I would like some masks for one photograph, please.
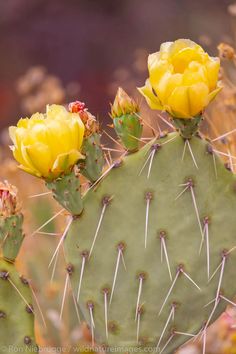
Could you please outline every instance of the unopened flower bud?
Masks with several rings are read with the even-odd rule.
[[[122,116],[126,114],[133,114],[139,112],[139,107],[137,103],[120,87],[119,87],[113,104],[111,107],[111,117],[113,118],[117,118]]]
[[[68,107],[70,112],[73,113],[79,113],[85,111],[86,109],[85,103],[80,101],[74,101],[76,102],[71,102]]]
[[[137,103],[121,88],[119,88],[116,95],[113,105],[111,107],[111,114],[110,114],[113,119],[113,124],[116,132],[121,141],[124,146],[129,152],[133,152],[138,150],[139,145],[139,141],[141,137],[142,133],[142,123],[138,113],[139,113],[139,107]]]
[[[230,60],[234,59],[235,55],[235,51],[234,48],[229,45],[225,43],[220,43],[218,47],[217,46],[219,53],[219,57],[223,59],[227,59]]]
[[[94,133],[98,132],[99,128],[98,122],[97,121],[95,117],[90,113],[86,107],[85,103],[84,103],[80,101],[74,101],[76,102],[71,102],[69,105],[69,111],[72,113],[78,113],[83,123],[85,128],[84,137],[87,137]]]
[[[16,187],[10,184],[6,181],[2,182],[0,182],[0,216],[5,217],[9,217],[18,213],[20,208],[17,194],[18,192]]]

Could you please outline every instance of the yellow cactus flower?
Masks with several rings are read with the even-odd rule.
[[[203,50],[201,46],[190,40],[186,39],[180,39],[173,42],[168,42],[161,44],[160,51],[149,55],[148,60],[149,79],[147,79],[145,86],[139,88],[140,93],[145,97],[147,102],[152,109],[162,110],[169,112],[171,116],[179,118],[184,118],[188,119],[200,114],[203,110],[221,89],[218,79],[220,64],[219,58],[211,57]]]
[[[14,156],[20,165],[19,167],[30,174],[50,180],[55,179],[63,173],[68,173],[78,160],[83,158],[80,149],[83,141],[84,131],[84,125],[78,113],[72,113],[67,111],[63,106],[57,105],[47,106],[46,114],[37,113],[28,118],[20,119],[16,126],[10,126],[9,131],[10,137],[14,144],[11,148]]]

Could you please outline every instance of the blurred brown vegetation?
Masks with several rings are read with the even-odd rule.
[[[146,73],[146,67],[139,64],[139,58],[157,50],[161,42],[178,38],[188,37],[203,44],[212,54],[216,54],[216,47],[219,42],[224,41],[232,42],[233,38],[227,8],[233,1],[227,0],[203,0],[199,1],[185,0],[122,0],[118,1],[102,0],[36,0],[32,1],[24,0],[9,0],[0,2],[0,114],[0,127],[6,126],[10,123],[15,122],[19,116],[28,114],[26,107],[21,104],[21,96],[16,88],[16,82],[33,66],[44,67],[48,74],[58,78],[62,87],[68,88],[68,84],[75,83],[80,86],[79,97],[86,102],[91,111],[105,123],[108,119],[108,102],[112,100],[116,86],[111,83],[115,81],[118,85],[122,85],[124,79],[129,75],[129,82],[133,81],[134,87],[143,83]]]

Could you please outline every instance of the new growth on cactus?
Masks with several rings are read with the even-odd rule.
[[[3,182],[0,182],[0,235],[1,249],[3,257],[8,260],[14,262],[17,255],[21,246],[24,236],[22,228],[23,216],[20,211],[20,206],[17,194],[17,190],[15,186],[10,185],[7,181]]]
[[[236,178],[224,165],[210,141],[198,133],[204,109],[220,90],[218,80],[219,60],[208,56],[201,47],[189,40],[179,40],[162,44],[160,51],[149,56],[148,63],[150,78],[141,90],[151,108],[164,110],[170,113],[173,132],[158,135],[150,139],[140,149],[142,129],[138,106],[123,90],[119,88],[111,113],[115,129],[125,151],[119,159],[103,169],[104,163],[98,123],[81,102],[73,102],[69,107],[71,114],[76,114],[83,123],[84,129],[80,152],[84,158],[75,159],[68,170],[68,159],[61,166],[60,173],[54,178],[46,179],[46,184],[60,204],[72,215],[54,254],[54,258],[63,242],[66,260],[70,271],[66,276],[65,289],[70,279],[79,307],[90,328],[93,346],[97,343],[104,347],[115,347],[117,352],[128,352],[138,348],[141,353],[150,350],[162,353],[171,353],[188,339],[202,339],[204,353],[208,326],[224,310],[227,303],[235,304],[232,299],[236,292],[236,286],[232,280],[235,274],[236,250],[235,230]],[[24,143],[24,136],[19,135],[12,140],[17,147],[21,147],[22,155],[18,160],[24,164],[27,148]],[[89,187],[81,197],[81,174],[89,183]],[[59,145],[64,142],[60,128],[52,131]],[[60,107],[52,119],[61,120],[60,114],[64,110]],[[30,163],[35,166],[37,162],[31,153]],[[70,121],[70,114],[66,121]]]
[[[81,172],[89,181],[94,182],[100,177],[104,164],[104,159],[100,141],[101,137],[99,125],[95,117],[85,108],[85,104],[78,101],[70,103],[69,108],[71,112],[79,113],[81,119],[84,124],[85,128],[84,137],[81,151],[86,158],[80,162],[80,166]]]
[[[117,134],[124,146],[128,151],[133,152],[137,150],[139,146],[139,141],[142,134],[142,125],[141,120],[139,115],[140,109],[137,103],[130,97],[128,95],[122,88],[118,88],[118,90],[113,104],[111,107],[111,116],[113,120],[114,127]]]

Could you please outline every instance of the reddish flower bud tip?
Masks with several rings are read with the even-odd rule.
[[[11,216],[19,212],[20,208],[20,207],[17,194],[17,188],[6,181],[2,182],[0,182],[0,216],[7,217]]]
[[[84,112],[86,108],[85,105],[85,103],[84,102],[76,101],[75,102],[71,102],[68,107],[70,112],[73,113],[77,113]]]

